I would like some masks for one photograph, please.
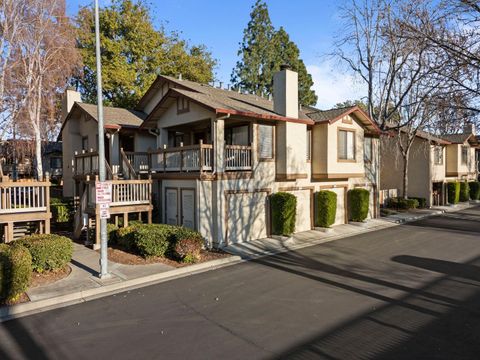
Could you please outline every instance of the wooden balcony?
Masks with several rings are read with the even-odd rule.
[[[50,233],[50,220],[51,219],[49,190],[50,186],[50,181],[28,181],[14,182],[7,179],[0,180],[0,224],[4,224],[5,243],[13,240],[13,227],[16,222],[39,222],[39,233]]]

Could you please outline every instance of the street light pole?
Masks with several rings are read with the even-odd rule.
[[[99,173],[99,181],[103,183],[106,179],[105,154],[104,135],[103,103],[102,92],[101,62],[100,39],[99,12],[99,7],[98,0],[95,0],[95,34],[96,56],[97,89],[97,107],[98,129],[98,151]],[[107,237],[106,226],[107,224],[106,219],[100,219],[100,224],[96,224],[96,226],[100,225],[100,265],[101,269],[98,277],[102,278],[108,277]]]

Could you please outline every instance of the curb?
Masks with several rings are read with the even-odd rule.
[[[172,270],[165,272],[151,275],[107,285],[101,287],[83,290],[47,299],[0,308],[0,323],[5,321],[51,310],[71,305],[82,303],[113,294],[146,286],[152,285],[201,273],[242,262],[242,257],[233,255],[227,258],[223,258]]]

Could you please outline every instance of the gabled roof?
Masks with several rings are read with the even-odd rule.
[[[451,144],[451,142],[447,140],[440,138],[430,133],[420,130],[418,130],[416,134],[416,136],[421,138],[435,143],[439,145],[447,145]]]
[[[307,116],[311,119],[316,123],[327,123],[331,124],[343,118],[348,115],[352,115],[364,125],[370,132],[374,133],[379,134],[381,131],[377,125],[360,107],[356,106],[350,106],[348,107],[331,109],[329,110],[316,110],[308,113]],[[313,110],[311,107],[308,109]]]
[[[143,122],[146,117],[145,113],[139,111],[127,109],[116,107],[103,106],[104,118],[104,122],[105,126],[111,125],[115,125],[131,127],[139,127]],[[97,105],[77,102],[76,101],[75,105],[85,112],[96,121],[98,121],[97,116]]]
[[[467,141],[472,144],[476,145],[478,142],[475,135],[470,133],[463,133],[459,134],[452,134],[442,135],[442,138],[449,141],[454,144],[462,144],[466,142]]]

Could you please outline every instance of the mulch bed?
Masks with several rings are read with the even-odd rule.
[[[57,271],[53,271],[40,273],[33,272],[29,288],[35,288],[35,287],[48,285],[65,278],[71,273],[71,268],[67,264],[64,268]],[[23,292],[19,298],[14,301],[8,301],[1,303],[0,301],[0,306],[9,306],[29,302],[30,300],[27,294]]]
[[[109,260],[118,263],[126,265],[144,265],[158,263],[162,263],[166,265],[178,268],[187,266],[193,264],[189,263],[184,263],[172,260],[167,258],[161,257],[151,257],[146,259],[138,255],[133,254],[122,250],[123,249],[110,247],[108,249],[108,256]],[[200,263],[213,260],[224,258],[231,256],[230,254],[217,250],[202,250],[200,256],[201,256],[200,260],[195,263]]]

